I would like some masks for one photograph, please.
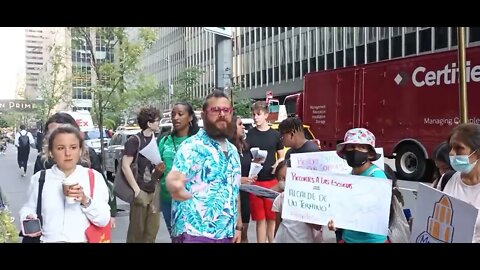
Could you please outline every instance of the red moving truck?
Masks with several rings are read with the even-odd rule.
[[[304,76],[304,91],[286,97],[285,103],[288,115],[295,114],[310,126],[315,136],[321,140],[323,150],[334,150],[337,143],[341,142],[346,131],[351,128],[362,127],[369,129],[377,137],[376,146],[384,148],[385,157],[395,158],[396,171],[400,179],[422,181],[428,181],[427,177],[433,168],[433,163],[429,159],[435,146],[446,139],[450,130],[460,122],[459,113],[459,94],[457,56],[458,51],[454,50],[368,64],[345,68],[309,73]],[[468,94],[468,122],[480,124],[480,46],[467,49],[466,75]]]

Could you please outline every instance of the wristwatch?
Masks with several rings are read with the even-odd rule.
[[[88,208],[90,206],[91,202],[91,198],[88,198],[88,201],[84,204],[81,203],[81,206],[84,208]]]
[[[240,231],[244,230],[243,229],[243,226],[237,226],[239,225],[235,226],[235,230]]]

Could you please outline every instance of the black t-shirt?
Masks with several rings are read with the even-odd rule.
[[[138,160],[135,160],[138,150],[143,148],[151,142],[152,136],[148,137],[145,137],[142,132],[141,132],[136,135],[140,138],[140,149],[138,140],[136,136],[131,136],[125,144],[124,155],[130,156],[134,158],[133,162],[137,162],[138,173],[136,179],[138,185],[140,189],[148,193],[152,193],[155,191],[155,187],[156,181],[152,181],[151,175],[154,168],[154,165],[145,157],[141,154],[138,155]]]
[[[259,131],[255,126],[248,131],[248,135],[246,141],[250,148],[258,147],[261,150],[267,150],[268,153],[262,169],[258,175],[257,181],[265,181],[274,179],[274,175],[272,173],[272,167],[275,163],[276,159],[275,155],[277,150],[282,150],[284,147],[280,139],[280,133],[277,131],[270,128],[266,131]]]
[[[240,156],[241,166],[241,176],[244,177],[248,177],[250,169],[252,158],[251,152],[247,149],[242,152],[241,154],[239,151]]]
[[[286,152],[285,156],[285,160],[287,160],[287,166],[289,167],[291,166],[290,161],[290,156],[291,154],[302,153],[315,152],[319,152],[320,150],[317,144],[310,140],[306,141],[300,148],[296,149],[291,148]]]

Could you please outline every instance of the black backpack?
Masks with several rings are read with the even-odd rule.
[[[19,142],[19,147],[22,148],[29,148],[30,143],[29,140],[28,133],[24,134],[26,135],[21,135],[20,133]]]
[[[43,223],[41,212],[42,204],[42,198],[43,188],[45,181],[45,177],[46,171],[42,170],[40,175],[39,182],[39,186],[37,198],[37,206],[36,210],[37,218],[41,221],[39,222]],[[22,242],[23,243],[40,243],[40,238],[41,236],[34,237],[24,236],[21,230],[19,236],[23,237]]]
[[[449,171],[447,172],[441,177],[440,182],[441,180],[440,191],[443,191],[446,185],[451,178],[456,172],[457,171]]]

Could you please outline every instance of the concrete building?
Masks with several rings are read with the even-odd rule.
[[[176,83],[181,73],[187,68],[196,67],[200,69],[203,73],[199,79],[199,83],[192,90],[193,95],[199,97],[204,97],[215,84],[216,68],[215,35],[209,32],[205,32],[202,27],[160,27],[156,29],[158,36],[157,40],[152,47],[144,56],[141,65],[141,69],[144,74],[154,76],[159,84],[163,85],[170,88]],[[168,109],[169,100],[164,100],[160,106],[165,109]],[[132,29],[130,32],[132,38],[135,38],[136,32]]]
[[[13,97],[16,99],[24,99],[25,97],[25,87],[26,81],[25,76],[25,72],[18,72],[16,78],[15,96]]]
[[[44,47],[44,29],[41,27],[26,27],[25,30],[25,63],[26,73],[25,81],[26,79],[25,88],[25,98],[29,98],[34,99],[37,97],[37,92],[38,82],[40,71],[45,62]]]
[[[87,110],[91,111],[92,107],[92,94],[90,90],[95,81],[95,75],[92,71],[91,62],[91,54],[87,42],[81,38],[77,38],[74,43],[71,37],[76,35],[70,31],[76,31],[76,28],[69,30],[63,27],[56,27],[54,28],[45,28],[43,32],[45,33],[45,62],[42,68],[43,72],[42,81],[49,80],[51,75],[51,64],[49,61],[53,55],[52,47],[57,46],[64,49],[65,58],[62,70],[58,72],[59,78],[69,82],[69,87],[71,90],[71,96],[66,98],[66,102],[59,104],[58,110]],[[97,61],[105,61],[110,62],[114,61],[114,56],[113,43],[109,45],[105,44],[103,40],[91,29],[90,34],[91,36],[92,46],[95,46],[95,57]],[[111,46],[107,51],[106,46]]]
[[[72,91],[71,76],[72,78],[72,63],[70,46],[71,46],[69,31],[63,27],[50,27],[43,30],[45,36],[44,43],[44,48],[45,62],[40,72],[38,88],[40,91],[38,94],[38,99],[42,98],[42,91],[50,90],[45,93],[45,99],[49,95],[63,96],[62,100],[55,107],[52,111],[70,110],[71,105],[72,103],[70,94]]]

